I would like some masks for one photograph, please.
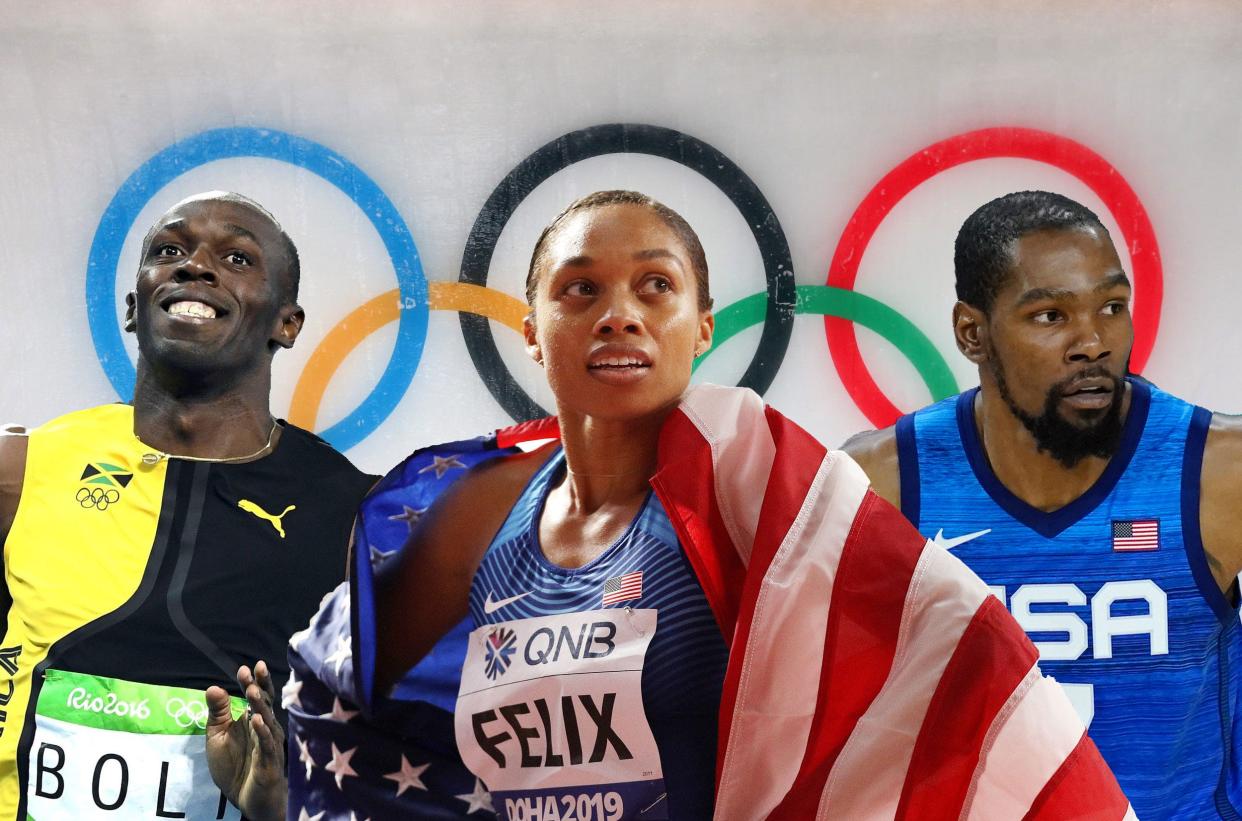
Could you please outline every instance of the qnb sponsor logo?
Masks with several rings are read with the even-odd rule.
[[[83,687],[76,687],[70,692],[66,702],[67,706],[75,710],[119,717],[131,716],[140,720],[149,719],[151,712],[146,699],[137,702],[121,701],[115,693],[107,693],[101,696],[90,693]]]
[[[181,791],[175,782],[186,775],[182,766],[172,767],[167,760],[160,760],[158,780],[152,777],[156,761],[143,759],[135,763],[118,753],[108,752],[99,756],[91,768],[90,798],[100,810],[113,811],[145,802],[138,794],[152,788],[155,797],[154,818],[186,818],[188,814],[170,803],[170,796]],[[35,754],[35,764],[31,779],[35,797],[48,800],[67,800],[83,808],[85,797],[77,784],[67,791],[65,769],[69,761],[65,747],[44,741]],[[228,807],[227,799],[220,792],[214,819],[224,819]],[[117,817],[131,817],[122,813]],[[173,782],[170,789],[170,772]]]
[[[555,630],[550,627],[541,627],[533,632],[524,647],[524,661],[531,666],[553,664],[567,660],[598,659],[609,657],[616,649],[615,639],[617,631],[616,625],[607,620],[580,624],[576,633],[566,624]]]
[[[516,635],[514,630],[501,628],[487,635],[484,659],[485,673],[489,679],[494,680],[506,672],[511,662],[511,656],[515,653]]]
[[[474,736],[481,749],[502,768],[516,765],[522,768],[557,767],[602,762],[611,755],[613,760],[628,760],[634,757],[613,725],[616,693],[608,692],[598,697],[592,694],[564,695],[552,700],[537,698],[532,701],[509,704],[475,713],[471,718]]]
[[[1088,596],[1079,586],[1069,583],[1020,585],[1006,600],[1006,588],[999,585],[989,585],[990,592],[1005,604],[1021,627],[1030,635],[1043,661],[1070,661],[1079,659],[1090,650],[1091,659],[1110,659],[1114,657],[1114,639],[1123,636],[1146,636],[1148,656],[1168,655],[1169,639],[1167,594],[1151,579],[1107,582],[1090,598],[1088,613],[1069,608],[1088,608]],[[1130,603],[1125,614],[1114,613],[1114,604]],[[1049,634],[1060,634],[1062,638],[1049,640]],[[1145,612],[1133,612],[1142,608],[1145,602]]]

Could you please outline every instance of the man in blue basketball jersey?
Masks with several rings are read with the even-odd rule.
[[[1057,194],[1027,191],[990,201],[967,219],[956,238],[954,332],[959,350],[978,367],[981,386],[903,417],[895,426],[851,438],[844,448],[865,468],[877,492],[896,504],[923,533],[970,564],[1023,626],[1040,650],[1040,667],[1063,684],[1140,818],[1242,818],[1236,723],[1242,646],[1239,635],[1237,575],[1242,568],[1242,424],[1176,398],[1127,373],[1134,332],[1129,307],[1132,289],[1107,230],[1090,210]]]

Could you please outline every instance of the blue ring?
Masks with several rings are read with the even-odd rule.
[[[397,407],[415,374],[423,351],[429,318],[428,289],[419,254],[408,227],[389,198],[362,170],[329,148],[299,137],[276,130],[237,127],[209,130],[171,145],[143,164],[121,186],[103,214],[91,245],[86,280],[87,311],[91,334],[100,363],[117,393],[127,401],[132,398],[136,374],[123,343],[115,311],[115,279],[124,239],[143,208],[157,192],[181,174],[212,161],[243,157],[258,157],[283,161],[310,171],[338,188],[362,210],[379,234],[389,254],[397,277],[402,307],[394,352],[377,385],[358,407],[343,420],[318,434],[339,450],[346,451],[370,435]]]

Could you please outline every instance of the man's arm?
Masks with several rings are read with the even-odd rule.
[[[1200,527],[1205,554],[1217,585],[1230,601],[1236,603],[1237,597],[1233,589],[1242,566],[1242,416],[1215,414],[1212,419],[1205,444],[1200,484]]]
[[[22,491],[28,441],[25,429],[18,426],[7,426],[0,429],[0,548],[4,543],[15,518]]]
[[[23,487],[28,441],[25,428],[10,425],[0,429],[0,551],[2,551],[15,518]],[[0,566],[0,625],[6,623],[12,600]]]
[[[840,449],[853,458],[862,468],[870,480],[873,489],[876,493],[894,506],[900,509],[900,470],[895,427],[891,427],[880,430],[863,432],[852,436]]]

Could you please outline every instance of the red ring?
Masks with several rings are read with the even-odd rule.
[[[894,206],[917,186],[945,170],[976,160],[996,158],[1020,158],[1042,162],[1066,171],[1087,185],[1105,204],[1119,226],[1131,259],[1136,290],[1142,297],[1134,314],[1135,338],[1131,356],[1131,370],[1139,373],[1147,362],[1157,337],[1163,294],[1162,266],[1154,229],[1136,193],[1117,170],[1101,156],[1080,143],[1052,133],[1026,128],[996,127],[964,133],[933,144],[913,154],[882,178],[869,192],[852,215],[834,251],[826,284],[853,291],[863,254],[876,230]],[[845,319],[825,316],[825,331],[832,360],[850,396],[870,422],[880,428],[893,424],[902,413],[877,386],[861,356],[853,323]]]

